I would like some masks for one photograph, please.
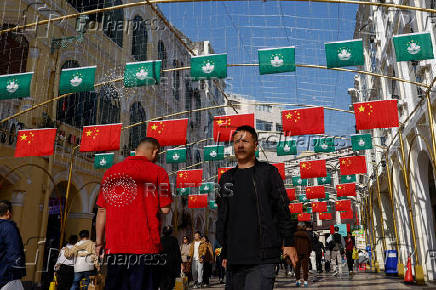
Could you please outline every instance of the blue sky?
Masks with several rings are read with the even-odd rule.
[[[257,49],[287,46],[296,46],[296,63],[325,65],[324,42],[353,39],[357,6],[351,5],[322,3],[275,1],[271,2],[253,1],[236,1],[231,2],[175,3],[158,5],[166,16],[174,25],[193,41],[209,40],[217,53],[228,53],[228,63],[257,63]],[[353,73],[304,68],[297,68],[296,73],[288,73],[260,76],[257,67],[228,67],[227,92],[247,95],[259,101],[318,105],[346,109],[350,106],[350,97],[347,93],[347,89],[353,86]],[[326,111],[325,121],[326,133],[330,135],[354,134],[354,117],[350,114],[338,112]]]

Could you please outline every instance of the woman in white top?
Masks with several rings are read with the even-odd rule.
[[[63,247],[60,252],[57,261],[55,265],[55,269],[57,277],[58,287],[57,285],[57,290],[69,290],[72,285],[74,277],[74,258],[69,259],[65,257],[65,248],[69,248],[70,249],[76,244],[78,239],[77,235],[71,235],[65,247]]]

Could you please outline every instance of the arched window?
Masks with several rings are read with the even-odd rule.
[[[158,59],[161,60],[162,60],[162,68],[166,68],[167,54],[165,46],[162,40],[159,40],[158,45]]]
[[[178,71],[173,71],[173,95],[176,100],[179,100],[180,96],[180,71],[176,70]],[[173,60],[173,67],[177,67],[178,66],[178,62],[177,60]]]
[[[132,50],[132,56],[138,61],[143,61],[147,60],[147,46],[148,38],[147,29],[144,21],[142,17],[140,16],[135,16],[133,21],[133,25]]]
[[[116,123],[120,122],[120,102],[117,90],[112,86],[103,86],[98,95],[99,99],[99,117],[98,124],[107,124]]]
[[[0,35],[0,75],[26,72],[26,68],[29,48],[29,44],[25,37],[16,33],[11,32],[4,34]],[[11,27],[13,25],[0,25],[0,29],[5,29]]]
[[[57,120],[76,127],[79,127],[96,124],[97,101],[97,96],[95,92],[81,92],[79,93],[72,94],[62,99],[57,102]],[[79,63],[74,60],[68,60],[62,65],[61,69],[80,67]]]
[[[134,150],[137,146],[142,138],[146,136],[146,129],[147,127],[145,123],[140,125],[129,129],[130,130],[129,135],[129,146],[130,150]],[[135,102],[130,108],[130,124],[132,124],[146,120],[146,114],[144,109],[140,103],[141,102]]]
[[[201,100],[200,93],[197,88],[196,90],[195,88],[194,95],[195,109],[200,109],[201,107]],[[195,114],[195,121],[197,125],[200,125],[201,123],[201,111],[197,111]]]
[[[92,10],[104,8],[105,0],[67,0],[68,3],[75,8],[78,12],[82,12]],[[96,21],[101,22],[102,17],[101,13],[97,13],[99,14],[89,14],[89,20],[92,21]]]
[[[103,30],[106,35],[113,41],[121,47],[123,46],[123,34],[125,22],[124,24],[124,18],[123,9],[115,9],[117,10],[112,10],[104,13]],[[121,0],[105,0],[104,7],[109,7],[121,5],[123,4]]]

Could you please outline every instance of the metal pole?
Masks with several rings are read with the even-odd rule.
[[[382,236],[382,243],[384,252],[383,253],[385,254],[387,249],[386,245],[384,228],[383,215],[383,209],[382,211],[381,197],[380,186],[378,172],[377,166],[375,169],[376,179],[377,189],[378,201],[378,205],[380,212],[380,221]]]
[[[432,110],[431,101],[430,97],[431,89],[436,81],[436,77],[435,77],[432,82],[428,89],[426,91],[426,96],[427,110],[429,126],[432,140],[432,146],[433,164],[433,168],[436,169],[436,141],[434,131],[433,115]]]

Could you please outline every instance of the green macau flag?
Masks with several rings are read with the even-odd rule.
[[[214,183],[205,183],[201,184],[201,185],[199,189],[199,192],[200,194],[213,193],[215,188],[214,185]]]
[[[327,67],[330,68],[338,67],[353,66],[364,65],[363,43],[361,38],[354,40],[350,40],[346,41],[334,42],[325,43],[325,48]]]
[[[193,188],[177,188],[176,191],[178,195],[183,196],[187,196],[191,194],[191,189]]]
[[[0,100],[6,99],[23,98],[30,96],[30,90],[33,72],[28,72],[26,73],[12,74],[0,76]]]
[[[96,169],[105,168],[109,168],[113,165],[114,157],[114,153],[104,153],[100,154],[95,154],[94,164],[94,168]]]
[[[90,67],[85,67],[64,69],[61,71],[59,87],[59,94],[74,93],[88,91],[94,91],[94,87],[96,66],[88,66]]]
[[[307,179],[302,179],[298,176],[296,177],[292,177],[292,185],[295,186],[307,186]]]
[[[277,147],[277,155],[280,156],[291,155],[295,155],[297,154],[297,150],[296,141],[294,140],[289,140],[285,141],[279,141],[279,143]]]
[[[331,184],[331,174],[327,173],[327,176],[325,177],[318,177],[317,179],[318,185],[322,185]]]
[[[136,154],[136,152],[134,151],[130,151],[129,156],[135,156]]]
[[[340,181],[341,185],[343,183],[351,183],[356,182],[357,178],[356,179],[356,175],[352,174],[354,175],[340,175]]]
[[[335,151],[334,138],[315,138],[317,139],[313,139],[314,151],[318,153],[325,152],[333,152]]]
[[[179,148],[175,149],[168,149],[166,153],[166,162],[169,163],[179,163],[186,162],[186,148]]]
[[[209,201],[208,200],[208,205],[210,209],[216,209],[218,207],[215,201],[213,200]]]
[[[395,50],[396,58],[397,62],[404,61],[416,61],[430,59],[434,59],[433,50],[432,39],[430,33],[413,33],[407,34],[397,35],[393,37],[393,42]]]
[[[208,146],[204,146],[204,161],[214,161],[223,160],[224,158],[224,145],[210,145]]]
[[[157,84],[160,82],[161,60],[154,60],[150,61],[144,61],[138,62],[126,63],[124,74],[124,87],[135,87],[151,85]]]
[[[308,199],[306,199],[306,195],[305,194],[301,194],[299,195],[298,196],[298,201],[301,202],[308,202]]]
[[[353,134],[355,135],[351,135],[351,139],[352,149],[355,151],[372,149],[373,147],[372,142],[372,138],[371,134]]]
[[[261,75],[287,72],[291,72],[296,70],[295,61],[295,47],[283,47],[281,48],[274,48],[260,49],[258,50],[259,72]]]
[[[227,54],[209,54],[211,55],[199,56],[195,56],[191,57],[191,77],[195,80],[217,78],[227,78]]]

